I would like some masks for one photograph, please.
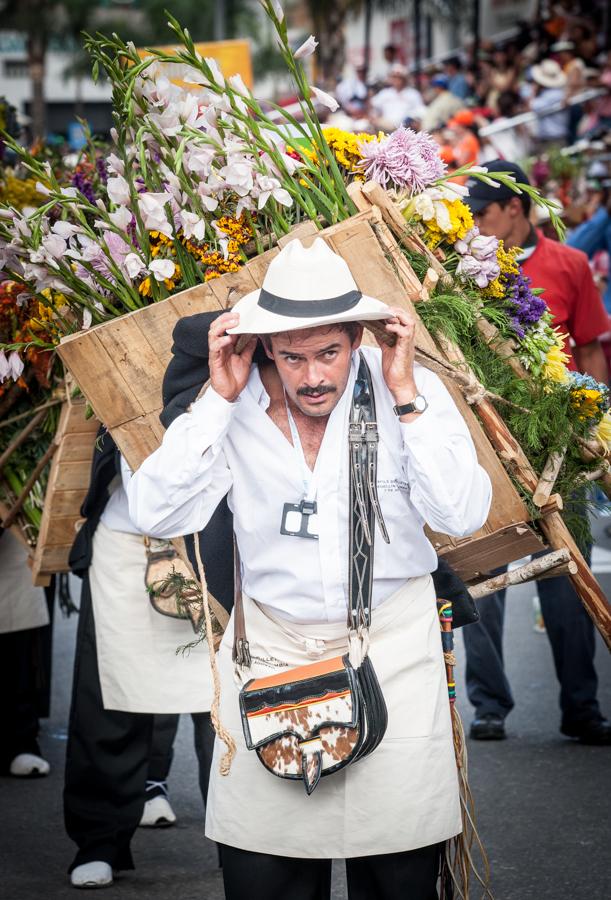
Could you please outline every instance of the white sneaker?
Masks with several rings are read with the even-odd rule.
[[[165,796],[160,795],[145,802],[144,808],[140,824],[141,827],[168,827],[175,824],[176,820],[176,816],[168,800]]]
[[[12,776],[19,777],[41,777],[50,774],[50,766],[48,762],[38,755],[27,753],[23,753],[16,756],[11,762],[9,771]]]
[[[113,874],[111,866],[107,863],[102,861],[94,861],[77,866],[73,871],[70,876],[71,885],[78,888],[99,888],[112,885],[113,881]]]

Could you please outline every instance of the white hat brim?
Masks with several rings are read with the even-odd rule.
[[[270,312],[258,305],[260,288],[241,297],[231,310],[240,315],[239,325],[227,330],[228,334],[266,334],[290,331],[354,321],[367,321],[387,319],[393,315],[388,305],[377,299],[363,294],[357,304],[344,312],[323,316],[298,317],[282,315]]]

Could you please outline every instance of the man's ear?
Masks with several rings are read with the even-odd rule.
[[[509,206],[512,217],[523,216],[523,209],[521,201],[518,196],[513,196],[510,200]]]
[[[271,338],[264,337],[260,336],[259,340],[267,356],[271,360],[275,360],[272,352],[271,343]]]
[[[354,338],[352,342],[351,348],[353,351],[358,349],[361,345],[363,336],[364,326],[358,323],[356,330]]]

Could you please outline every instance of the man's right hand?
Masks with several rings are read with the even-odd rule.
[[[239,313],[228,312],[218,317],[210,327],[208,340],[209,346],[209,361],[211,385],[214,391],[229,402],[234,402],[246,385],[250,372],[253,356],[257,341],[256,335],[247,343],[240,354],[235,353],[235,347],[240,335],[230,335],[226,334],[227,329],[235,327],[239,324]]]

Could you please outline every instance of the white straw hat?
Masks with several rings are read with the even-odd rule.
[[[533,66],[531,71],[533,80],[538,84],[544,87],[552,88],[565,86],[566,82],[566,76],[558,63],[552,59],[546,59],[541,63]]]
[[[345,260],[330,249],[323,239],[317,238],[308,249],[297,239],[290,241],[270,263],[261,288],[246,294],[233,306],[233,311],[240,314],[239,325],[227,331],[232,334],[265,334],[296,330],[343,322],[379,320],[391,317],[389,307],[381,301],[360,292]]]

